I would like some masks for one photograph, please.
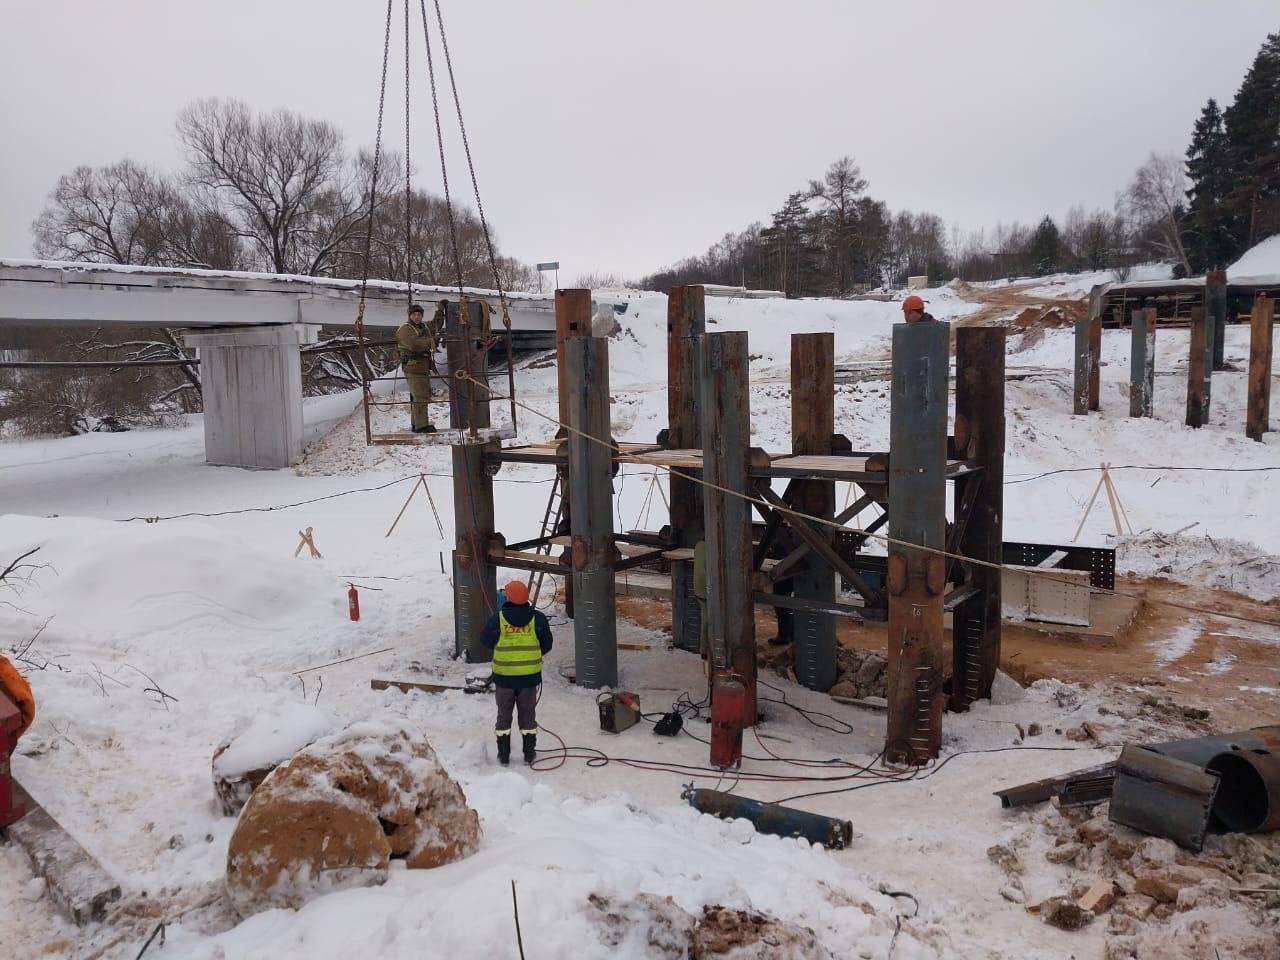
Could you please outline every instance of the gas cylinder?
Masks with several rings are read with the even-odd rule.
[[[348,592],[349,610],[349,616],[352,621],[358,621],[360,618],[360,611],[358,591],[354,584],[350,584]]]
[[[712,685],[712,720],[710,760],[712,766],[721,769],[739,766],[741,761],[743,732],[745,726],[747,695],[746,685],[738,674],[730,672],[718,673]]]

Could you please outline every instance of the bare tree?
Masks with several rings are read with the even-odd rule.
[[[286,109],[255,117],[245,103],[235,100],[203,99],[184,109],[177,122],[178,135],[188,151],[192,183],[199,188],[210,209],[218,211],[266,268],[278,273],[313,275],[326,273],[343,246],[354,239],[367,202],[362,173],[367,165],[349,159],[341,132],[328,122],[304,118]]]
[[[160,227],[164,206],[170,201],[169,190],[158,175],[128,159],[103,167],[80,166],[60,177],[43,212],[32,225],[36,254],[42,258],[84,260],[96,262],[155,264],[163,259],[164,237]]]
[[[1182,160],[1171,154],[1153,154],[1135,172],[1133,179],[1121,197],[1120,206],[1139,232],[1145,233],[1149,244],[1159,255],[1175,261],[1186,275],[1190,273],[1190,264],[1182,239],[1185,214],[1185,178]]]

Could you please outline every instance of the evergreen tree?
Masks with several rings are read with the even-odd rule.
[[[1046,215],[1037,226],[1031,237],[1028,249],[1028,256],[1037,275],[1044,275],[1052,272],[1059,262],[1061,253],[1061,240],[1058,227],[1050,216]]]
[[[1235,247],[1231,252],[1233,258],[1280,228],[1280,32],[1268,36],[1245,77],[1232,104],[1224,113],[1226,149],[1230,164],[1231,188],[1227,198]]]
[[[1226,202],[1231,188],[1231,170],[1223,116],[1215,100],[1210,98],[1195,125],[1192,141],[1186,153],[1186,171],[1189,184],[1188,193],[1189,214],[1187,251],[1193,269],[1199,271],[1222,268],[1235,258],[1236,243],[1232,235],[1231,216]]]

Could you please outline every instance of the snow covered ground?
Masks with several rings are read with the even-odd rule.
[[[163,957],[514,956],[508,885],[516,880],[529,956],[646,957],[643,931],[617,947],[606,946],[586,901],[590,893],[625,900],[642,891],[670,897],[693,912],[708,903],[761,910],[813,928],[836,956],[1059,958],[1100,954],[1101,929],[1070,934],[1049,928],[997,893],[1003,881],[985,848],[1028,831],[1027,816],[1002,814],[990,790],[1096,762],[1110,753],[1081,747],[1051,732],[1099,716],[1100,694],[1067,696],[1047,682],[1020,701],[947,718],[945,753],[1012,747],[1016,724],[1042,723],[1041,751],[964,754],[918,784],[892,783],[799,802],[808,809],[849,818],[860,835],[850,850],[833,854],[697,815],[678,798],[687,777],[572,761],[554,772],[500,771],[491,760],[492,705],[489,697],[374,693],[367,682],[376,675],[464,678],[465,667],[451,660],[452,620],[447,564],[452,514],[447,448],[366,447],[351,395],[307,402],[309,454],[297,471],[257,472],[205,466],[199,417],[177,428],[0,444],[0,561],[37,545],[44,567],[0,608],[0,651],[24,644],[44,626],[28,656],[47,668],[31,672],[40,714],[14,761],[16,775],[123,883],[127,906],[115,927],[82,933],[61,923],[13,850],[0,848],[0,940],[19,957],[106,948],[105,957],[133,956],[158,920],[170,920]],[[1007,538],[1068,541],[1098,479],[1097,464],[1110,462],[1136,536],[1119,540],[1124,567],[1212,584],[1239,573],[1239,588],[1261,598],[1280,596],[1280,517],[1274,509],[1275,473],[1197,472],[1170,467],[1280,468],[1277,435],[1258,445],[1243,437],[1243,372],[1214,376],[1212,425],[1196,432],[1184,427],[1186,330],[1159,332],[1155,421],[1127,419],[1128,332],[1104,333],[1102,415],[1070,416],[1071,330],[1012,336],[1008,366],[1035,371],[1008,385]],[[216,899],[233,821],[217,814],[208,772],[213,749],[229,733],[265,712],[305,700],[343,723],[386,711],[421,725],[481,816],[485,839],[478,856],[436,871],[398,873],[385,888],[333,894],[295,913],[268,912],[238,926]],[[834,331],[838,365],[875,370],[887,356],[896,303],[714,299],[707,303],[709,330],[745,329],[751,334],[753,442],[774,451],[789,446],[788,336],[795,331]],[[620,439],[650,441],[665,424],[665,297],[620,290],[621,330],[610,344],[614,431]],[[883,719],[771,679],[788,700],[840,717],[852,733],[819,730],[775,703],[746,771],[813,776],[765,755],[870,763],[883,739]],[[592,693],[566,684],[554,668],[572,659],[572,627],[552,609],[556,640],[539,719],[568,742],[623,756],[702,765],[707,747],[690,738],[656,739],[642,726],[615,738],[597,731]],[[621,652],[621,678],[652,710],[705,690],[697,657],[661,651],[661,637],[624,623],[622,637],[657,644],[656,652]],[[888,432],[888,380],[872,377],[838,385],[837,426],[858,447],[884,448]],[[548,491],[546,469],[508,466],[497,476],[497,525],[510,539],[536,535]],[[666,520],[650,475],[628,467],[616,482],[618,527],[657,527]],[[554,368],[534,365],[520,372],[520,398],[548,415],[554,408]],[[822,789],[822,784],[743,781],[735,791],[772,800]],[[934,315],[954,320],[978,309],[953,290],[926,291]],[[426,473],[444,535],[419,492],[392,537],[385,535],[419,473]],[[1047,867],[1028,879],[1028,899],[1057,892],[1064,868]],[[1144,530],[1176,545],[1179,563],[1138,548]],[[1095,508],[1084,537],[1102,543],[1113,533],[1109,510]],[[301,529],[310,526],[324,559],[293,558]],[[550,421],[521,412],[522,439],[550,437]],[[1226,356],[1242,369],[1248,332],[1230,328]],[[389,646],[387,653],[298,675],[294,672]],[[361,587],[361,621],[347,619],[346,589]],[[1177,658],[1181,638],[1171,636],[1161,655]],[[388,426],[405,414],[379,411]]]

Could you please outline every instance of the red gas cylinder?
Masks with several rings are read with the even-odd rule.
[[[352,621],[358,621],[360,618],[360,610],[358,592],[354,584],[350,584],[348,593],[349,607],[349,616]]]
[[[721,769],[739,766],[741,761],[743,733],[746,717],[747,691],[745,684],[737,673],[718,673],[712,685],[712,720],[710,760],[712,766]]]

